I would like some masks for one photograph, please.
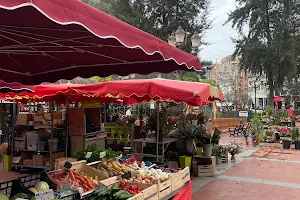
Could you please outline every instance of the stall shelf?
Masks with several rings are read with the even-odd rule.
[[[65,125],[61,123],[54,123],[57,113],[52,110],[51,109],[50,113],[50,124],[39,124],[33,121],[29,122],[27,117],[24,123],[24,121],[17,123],[17,126],[25,128],[26,132],[21,134],[19,138],[15,130],[12,136],[12,150],[14,158],[12,160],[12,165],[17,171],[26,168],[30,168],[50,170],[54,168],[54,162],[56,158],[63,157],[65,156],[65,149],[59,148],[56,142],[53,142],[53,133],[56,132],[62,136],[62,139],[65,134]],[[28,148],[27,139],[29,131],[28,130],[36,131],[35,134],[40,136],[37,138],[42,138],[47,141],[44,144],[44,148],[47,143],[50,150],[40,149],[37,144],[36,148],[30,149]],[[52,102],[52,108],[54,108],[54,102]],[[27,113],[28,116],[32,115],[32,113]],[[21,141],[25,143],[15,143]],[[17,117],[21,118],[21,114]],[[40,141],[36,142],[39,143]]]
[[[132,140],[133,146],[135,150],[134,155],[137,157],[142,159],[144,157],[156,157],[156,155],[150,154],[146,154],[143,152],[143,148],[142,148],[142,152],[137,152],[137,146],[139,143],[142,144],[142,147],[145,146],[145,144],[156,144],[156,139],[146,138],[147,139],[140,138],[142,139],[136,139]],[[162,150],[161,155],[159,155],[157,156],[163,160],[164,160],[164,155],[166,150],[170,144],[177,141],[177,139],[175,138],[164,138],[163,141],[159,141],[158,144],[161,145],[162,145]]]

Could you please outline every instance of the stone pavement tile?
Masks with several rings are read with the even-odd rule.
[[[241,182],[229,180],[219,179],[215,179],[201,189],[197,192],[193,194],[192,199],[195,200],[269,200],[273,199],[280,200],[294,200],[299,199],[300,194],[300,190],[296,188],[291,188],[260,184],[253,183]]]
[[[274,181],[293,183],[300,184],[300,180],[298,175],[294,175],[298,173],[300,170],[300,164],[298,163],[281,162],[268,160],[263,160],[247,158],[230,169],[224,173],[224,175],[229,176],[233,176],[249,178],[260,179]]]

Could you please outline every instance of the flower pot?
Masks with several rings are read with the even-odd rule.
[[[283,148],[284,149],[290,149],[290,144],[292,143],[288,140],[282,140]]]
[[[203,151],[203,147],[196,147],[197,151],[197,154],[200,155]]]
[[[191,168],[191,165],[192,157],[188,156],[180,156],[179,161],[180,159],[180,168],[185,169],[183,168],[187,167]]]
[[[194,152],[194,150],[193,139],[187,139],[183,140],[185,141],[185,148],[186,154],[193,154]]]
[[[295,149],[300,150],[300,141],[296,140],[298,141],[295,141]]]
[[[216,157],[216,164],[222,164],[222,157]]]
[[[235,154],[231,154],[231,162],[236,162]]]
[[[204,156],[207,157],[211,157],[212,153],[212,145],[210,144],[203,144],[203,148]]]
[[[11,171],[12,170],[11,161],[11,156],[9,155],[3,155],[3,166],[5,171]]]
[[[252,146],[255,147],[260,143],[257,141],[252,141]]]

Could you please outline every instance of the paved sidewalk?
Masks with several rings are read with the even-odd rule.
[[[219,170],[222,166],[218,166],[218,176],[212,178],[208,181],[209,178],[193,180],[193,200],[265,200],[269,199],[284,200],[288,199],[293,200],[299,199],[300,193],[300,181],[298,173],[300,169],[300,151],[291,150],[287,151],[280,149],[278,145],[266,145],[266,146],[259,149],[255,149],[251,147],[239,155],[236,165],[230,163],[225,166],[223,171]],[[198,182],[202,184],[200,189],[197,188]]]

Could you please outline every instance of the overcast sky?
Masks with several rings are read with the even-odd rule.
[[[210,60],[214,62],[219,61],[223,58],[227,56],[232,54],[234,50],[234,45],[231,40],[231,37],[235,38],[237,36],[237,32],[231,28],[231,24],[223,25],[227,18],[227,14],[229,10],[233,10],[235,6],[234,4],[235,0],[212,0],[212,6],[211,18],[215,19],[213,23],[213,28],[206,33],[205,40],[213,44],[208,46],[204,46],[202,51],[200,52],[200,56],[202,60]]]

